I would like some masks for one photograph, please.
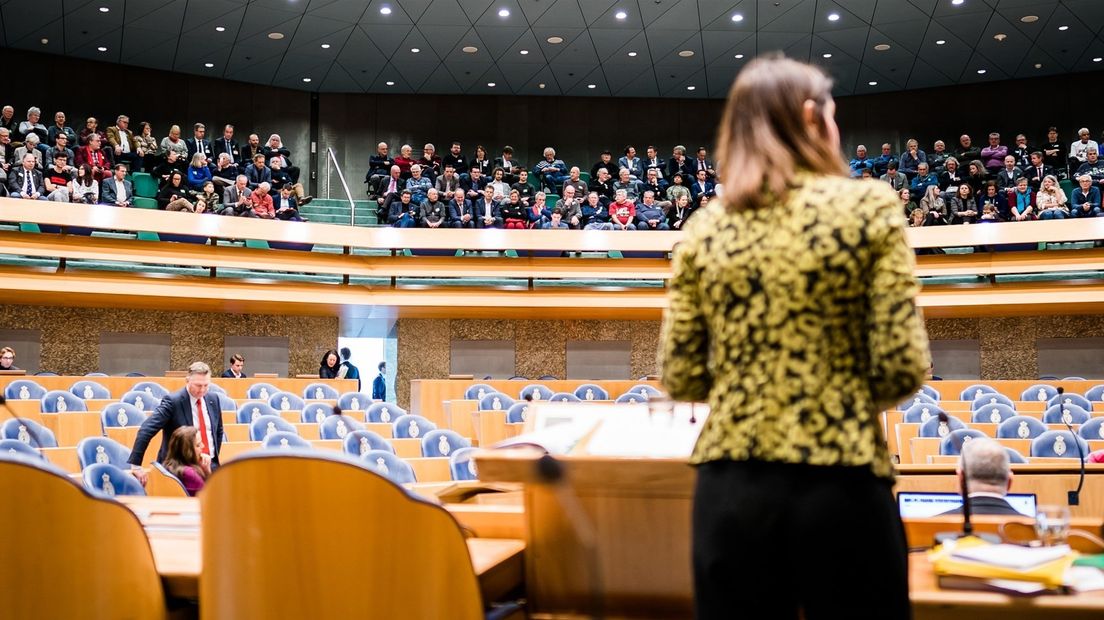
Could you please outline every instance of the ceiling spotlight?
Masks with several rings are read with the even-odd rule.
[[[488,87],[492,87],[492,88],[496,86],[496,83],[494,82],[488,82],[487,85]]]
[[[285,35],[283,33],[277,32],[270,32],[272,33],[268,33],[267,37],[270,39],[275,40],[279,40],[283,39]]]
[[[508,17],[509,17],[510,13],[511,12],[507,9],[503,8],[498,11],[498,16],[503,18]]]
[[[825,53],[821,55],[823,56],[822,57],[826,59],[830,58],[834,55],[830,53]]]
[[[739,13],[736,13],[732,15],[731,20],[734,22],[740,22],[744,19],[743,15]]]
[[[309,77],[305,77],[301,80],[305,83],[309,83],[313,80]]]
[[[875,86],[879,83],[876,81],[869,81],[868,84],[870,86]]]
[[[109,49],[108,48],[104,46],[101,46],[96,49],[100,52],[105,52]]]
[[[685,88],[689,91],[694,91],[696,88],[696,86],[690,85]]]
[[[964,0],[952,0],[951,4],[957,6],[962,5],[964,2]]]
[[[389,6],[385,5],[381,7],[379,12],[383,15],[389,15],[392,13],[392,9]],[[391,85],[391,83],[388,84]]]
[[[396,82],[392,81],[387,81],[385,84],[388,86],[394,86]],[[389,12],[389,9],[388,10]]]
[[[523,49],[518,52],[522,55],[528,55],[529,53],[529,51],[525,49]]]
[[[331,45],[327,43],[324,43],[320,45],[321,49],[330,49]]]
[[[110,8],[105,6],[101,6],[98,10],[102,13],[108,13],[110,10]]]
[[[1060,31],[1066,31],[1070,28],[1069,27],[1068,25],[1061,25],[1063,26],[1059,26],[1058,29]]]
[[[213,68],[215,65],[212,63],[209,62],[204,65],[207,68]]]
[[[1024,23],[1033,23],[1038,21],[1039,17],[1036,15],[1027,15],[1020,18],[1020,21]]]
[[[418,48],[411,48],[411,53],[420,53],[421,50]]]
[[[227,29],[223,26],[216,26],[215,29],[218,32],[223,32]]]
[[[631,51],[626,54],[630,57],[635,57],[639,54],[635,51]]]
[[[49,39],[47,38],[42,38],[40,41],[41,44],[45,45],[49,43]]]
[[[617,11],[619,12],[615,13],[615,18],[619,20],[623,20],[627,18],[627,12],[623,11]]]
[[[1095,57],[1091,60],[1095,63],[1098,63],[1102,61],[1104,61],[1104,58],[1100,57]]]
[[[874,50],[879,51],[886,51],[892,48],[889,44],[887,44],[881,43],[883,44],[878,44],[874,46]]]
[[[737,54],[733,57],[736,59],[742,59],[744,58],[744,54]]]
[[[546,88],[546,84],[544,83],[539,83],[538,86],[539,89],[544,89]]]
[[[833,12],[833,13],[828,14],[827,19],[832,22],[835,22],[840,20],[840,15],[837,13]]]
[[[545,40],[550,44],[560,44],[564,41],[563,37],[557,36],[550,36]]]
[[[471,54],[472,53],[476,53],[478,50],[478,48],[474,46],[466,46],[462,48],[462,52]]]
[[[587,85],[588,89],[595,89],[597,88],[596,84],[589,84]]]
[[[947,42],[946,41],[941,39],[942,40],[936,40],[935,43],[937,45],[943,45]]]
[[[690,50],[683,50],[678,52],[679,57],[688,58],[694,56],[694,51]]]
[[[1034,68],[1039,69],[1040,69],[1044,66],[1040,63],[1035,63]]]
[[[1007,38],[1007,34],[1003,33],[997,33],[993,38],[999,42],[1004,42]]]
[[[984,74],[988,71],[985,69],[978,69],[977,72],[980,75]]]

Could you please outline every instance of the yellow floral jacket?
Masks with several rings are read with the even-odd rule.
[[[926,330],[914,302],[919,286],[913,272],[914,258],[904,239],[905,222],[895,193],[884,183],[800,173],[786,200],[758,210],[729,211],[719,199],[688,221],[685,238],[676,249],[660,351],[663,384],[675,400],[708,401],[712,409],[690,461],[696,463],[725,459],[868,467],[879,477],[892,478],[893,472],[878,413],[919,389],[929,365]]]

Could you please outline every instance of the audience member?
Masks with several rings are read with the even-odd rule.
[[[615,200],[608,206],[608,211],[610,215],[610,222],[613,230],[630,230],[635,229],[636,209],[635,205],[628,197],[626,190],[620,189],[615,191]],[[704,169],[700,169],[699,175],[706,174]]]
[[[642,194],[642,184],[637,180],[633,179],[630,169],[622,167],[618,171],[618,178],[613,184],[613,191],[624,190],[629,200],[635,201],[639,199]],[[707,174],[703,170],[702,175]]]
[[[238,165],[234,163],[231,155],[225,152],[222,152],[217,155],[217,163],[215,168],[212,172],[212,179],[219,188],[224,188],[233,184],[240,173],[240,169]]]
[[[185,140],[185,144],[187,151],[187,156],[190,158],[198,153],[202,153],[206,158],[211,159],[213,152],[209,141],[206,137],[206,129],[204,123],[195,123],[193,127],[193,137]]]
[[[117,117],[116,125],[108,128],[106,133],[108,146],[112,149],[115,162],[127,164],[130,170],[141,171],[145,152],[136,144],[134,136],[129,128],[129,118],[123,114]]]
[[[47,150],[45,157],[45,162],[53,162],[58,155],[65,157],[66,161],[66,167],[71,168],[75,165],[75,152],[69,146],[69,139],[67,135],[63,133],[59,133],[56,137],[54,145]]]
[[[633,181],[640,181],[643,177],[643,172],[642,163],[637,156],[636,150],[631,144],[624,149],[624,155],[618,159],[618,167],[619,171],[623,169],[629,171],[629,179]],[[618,178],[621,178],[619,173]]]
[[[887,164],[886,173],[881,176],[881,180],[890,184],[895,191],[899,192],[903,189],[907,189],[909,185],[907,177],[905,174],[898,171],[898,163],[895,161],[891,161]]]
[[[387,191],[386,188],[381,189],[381,184],[388,176],[395,165],[394,160],[389,154],[389,145],[385,142],[379,142],[377,146],[377,151],[369,159],[369,168],[364,182],[368,185],[368,193],[370,198],[379,200],[382,205],[382,198],[398,189]]]
[[[308,204],[313,201],[313,196],[306,195],[305,189],[302,184],[296,181],[288,171],[283,168],[283,164],[284,158],[277,156],[271,158],[269,162],[270,166],[271,185],[274,193],[286,188],[295,195],[297,203],[302,206]]]
[[[974,438],[962,444],[957,473],[960,484],[964,483],[967,490],[967,500],[970,505],[971,515],[995,515],[1022,516],[1006,501],[1005,496],[1011,487],[1013,476],[1007,451],[1002,445],[989,438]],[[949,515],[962,514],[963,506],[943,513]],[[967,460],[966,474],[963,471],[962,460]]]
[[[694,177],[694,171],[687,157],[687,150],[683,145],[678,145],[672,148],[672,157],[668,160],[667,177],[671,178],[677,173],[681,173],[683,177],[684,181]]]
[[[598,177],[600,170],[605,169],[607,174],[612,177],[612,170],[614,169],[615,165],[612,158],[612,152],[607,150],[600,152],[599,161],[594,164],[591,169],[590,174],[591,181]]]
[[[250,189],[256,190],[261,183],[265,183],[271,185],[272,176],[271,171],[266,165],[266,156],[262,153],[257,153],[253,158],[253,163],[246,167],[245,174],[248,180]]]
[[[494,163],[489,156],[484,146],[477,144],[469,169],[469,173],[477,169],[485,177],[489,176],[494,168]]]
[[[978,200],[982,208],[982,219],[989,221],[1007,221],[1009,217],[1008,203],[1005,192],[1000,192],[996,181],[988,181],[985,185],[984,190]],[[989,217],[985,217],[988,213]]]
[[[47,142],[50,146],[56,144],[56,140],[59,135],[65,135],[69,145],[78,145],[78,138],[76,132],[70,127],[66,125],[66,116],[64,112],[59,111],[55,113],[55,124],[48,129]]]
[[[669,226],[666,220],[666,214],[665,209],[655,202],[654,195],[652,191],[646,191],[643,196],[642,202],[637,206],[635,215],[636,227],[639,230],[669,230]]]
[[[503,220],[503,226],[507,229],[522,229],[527,228],[528,218],[525,204],[521,201],[519,192],[515,189],[510,189],[507,200],[500,202],[500,213]]]
[[[955,157],[947,157],[944,163],[943,171],[939,175],[939,187],[944,191],[956,189],[964,180],[959,168],[959,160]]]
[[[542,223],[540,226],[541,229],[549,230],[560,229],[569,229],[569,224],[563,221],[563,211],[558,207],[554,207],[550,213],[550,218]]]
[[[920,201],[920,209],[925,215],[925,225],[947,225],[950,221],[950,213],[949,206],[943,194],[937,185],[927,185],[923,195]]]
[[[213,180],[213,174],[208,164],[206,155],[201,152],[197,152],[192,155],[190,164],[187,170],[187,184],[190,189],[195,190],[200,190],[205,183]]]
[[[563,187],[560,192],[560,196],[566,194],[566,188],[572,185],[575,189],[575,195],[581,199],[587,192],[587,183],[581,179],[581,169],[577,166],[570,167],[568,179],[564,182]]]
[[[881,154],[873,160],[874,174],[879,177],[885,176],[888,172],[890,164],[893,164],[895,172],[899,167],[899,161],[892,153],[892,146],[888,143],[884,143],[881,147]]]
[[[16,371],[22,370],[13,364],[16,356],[15,350],[10,347],[5,346],[5,347],[0,348],[0,371]]]
[[[190,156],[188,146],[186,142],[180,138],[181,130],[178,125],[171,125],[168,136],[162,139],[160,146],[160,152],[167,154],[170,151],[175,152],[180,159],[185,159]]]
[[[1059,177],[1061,179],[1068,178],[1068,160],[1065,149],[1062,143],[1058,141],[1058,132],[1057,127],[1048,127],[1047,140],[1042,146],[1043,160],[1044,164],[1054,169],[1057,174],[1064,175]]]
[[[503,219],[499,204],[494,198],[494,188],[488,184],[483,191],[482,197],[473,205],[473,209],[476,215],[476,228],[501,228],[503,225]]]
[[[442,170],[447,166],[451,166],[454,172],[460,180],[467,176],[469,169],[467,161],[462,152],[461,142],[454,141],[450,144],[450,152],[441,159]]]
[[[680,230],[694,210],[688,194],[680,194],[673,202],[672,206],[668,212],[668,225],[670,229],[676,230]]]
[[[913,139],[909,139],[906,144],[906,150],[901,155],[899,159],[899,171],[905,174],[910,181],[918,174],[918,168],[921,163],[927,164],[925,152],[919,149],[917,140]]]
[[[16,161],[22,161],[24,155],[28,154],[35,158],[35,167],[40,171],[44,169],[43,159],[44,154],[41,150],[37,148],[39,144],[39,139],[37,135],[32,133],[25,138],[23,145],[15,149],[14,153]]]
[[[471,202],[466,197],[464,190],[460,189],[453,192],[453,197],[449,203],[449,227],[454,228],[476,228],[475,216]]]
[[[273,200],[271,194],[271,187],[269,182],[265,181],[260,183],[249,196],[249,202],[254,216],[261,219],[275,219],[276,215]]]
[[[220,202],[220,197],[214,181],[206,181],[199,192],[195,194],[195,205],[197,213],[201,213],[222,214],[223,208]]]
[[[231,164],[236,165],[242,162],[241,150],[238,144],[234,139],[234,126],[227,123],[224,127],[222,137],[214,142],[212,146],[212,153],[216,161],[223,154],[228,154]]]
[[[1037,191],[1041,188],[1042,182],[1046,176],[1055,175],[1055,170],[1044,163],[1044,157],[1042,152],[1036,151],[1029,154],[1029,167],[1024,170],[1024,174],[1033,190]]]
[[[28,109],[25,121],[20,122],[16,131],[17,138],[26,141],[28,137],[33,134],[37,136],[39,142],[46,143],[48,139],[49,134],[45,126],[40,122],[41,114],[41,110],[37,107],[32,106]]]
[[[587,195],[587,200],[581,206],[582,219],[584,223],[584,230],[613,230],[614,228],[610,220],[610,214],[597,191],[590,191]]]
[[[158,182],[159,187],[163,187],[167,184],[172,173],[177,172],[185,174],[186,167],[180,157],[177,151],[168,151],[165,155],[165,160],[158,164],[153,170],[152,175]]]
[[[177,171],[173,171],[170,175],[169,180],[159,191],[156,198],[160,209],[168,211],[180,211],[195,212],[194,204],[187,199],[190,195],[185,183],[183,175]]]
[[[244,356],[239,353],[236,353],[232,355],[231,354],[229,367],[222,373],[222,378],[245,378],[244,367]]]
[[[1093,186],[1092,179],[1088,174],[1077,176],[1079,186],[1073,189],[1071,200],[1071,211],[1073,217],[1098,217],[1104,214],[1101,205],[1101,190],[1097,187]]]
[[[423,153],[418,162],[422,169],[422,173],[431,183],[435,183],[436,179],[441,173],[441,159],[436,154],[435,144],[428,143],[423,146]]]
[[[8,177],[9,197],[32,200],[46,200],[44,193],[45,187],[42,173],[36,168],[36,159],[32,153],[25,153],[20,160],[21,166],[10,171]]]
[[[419,206],[412,201],[412,192],[408,189],[403,189],[398,195],[398,200],[388,200],[386,204],[388,205],[388,222],[390,226],[401,228],[412,228],[417,226],[419,211]]]
[[[248,180],[245,175],[239,174],[236,178],[234,184],[226,188],[223,192],[223,207],[220,213],[223,215],[229,215],[244,216],[248,217],[252,215],[250,207],[250,195],[252,191],[248,186]]]
[[[705,171],[709,180],[713,180],[716,176],[716,172],[713,166],[713,162],[707,158],[707,149],[703,146],[698,146],[696,153],[696,159],[691,164],[691,168],[696,176],[703,170]]]
[[[1017,134],[1015,141],[1015,145],[1009,152],[1015,159],[1015,166],[1023,170],[1031,165],[1030,154],[1035,150],[1028,145],[1026,136],[1023,134]]]
[[[537,163],[534,168],[534,172],[540,180],[543,187],[551,191],[555,191],[563,185],[568,178],[566,171],[566,164],[561,160],[556,158],[556,151],[551,147],[546,147],[543,152],[543,160]]]
[[[210,475],[210,464],[200,458],[204,448],[203,441],[197,428],[193,426],[182,426],[175,429],[169,438],[168,448],[164,458],[161,462],[164,468],[179,479],[189,496],[194,496],[204,487],[205,481]]]
[[[656,178],[660,180],[665,179],[667,164],[666,160],[658,157],[658,152],[655,146],[651,145],[646,147],[646,156],[643,162],[643,167],[647,177],[649,169],[656,171]]]
[[[443,171],[437,178],[435,184],[436,189],[444,196],[452,196],[456,190],[460,188],[460,178],[457,174],[455,168],[455,164],[451,162],[446,162],[442,164]]]
[[[97,204],[99,200],[100,183],[92,169],[88,164],[82,164],[77,170],[75,177],[71,184],[71,198],[72,202],[87,204]]]
[[[1016,167],[1015,157],[1011,155],[1004,156],[1004,165],[997,175],[997,181],[998,189],[1006,192],[1010,192],[1014,190],[1019,179],[1023,177],[1023,173],[1020,169]]]
[[[581,215],[581,207],[582,201],[578,196],[576,192],[576,186],[572,184],[568,184],[564,186],[564,194],[553,207],[560,210],[562,218],[569,228],[574,229],[580,229],[582,224]],[[542,214],[545,219],[551,220],[551,212]]]
[[[1093,186],[1104,191],[1104,161],[1100,160],[1097,148],[1088,148],[1085,153],[1085,162],[1080,165],[1075,172],[1077,176],[1088,175],[1092,180]]]
[[[495,168],[500,168],[503,172],[503,181],[509,185],[518,181],[517,169],[524,167],[522,163],[514,159],[514,149],[510,146],[504,146],[500,157],[495,159]]]
[[[1098,143],[1090,139],[1090,131],[1086,128],[1081,128],[1078,132],[1079,140],[1073,142],[1070,147],[1068,157],[1071,164],[1076,168],[1087,160],[1087,153],[1089,149],[1098,150]]]
[[[301,172],[299,167],[293,165],[290,155],[290,150],[283,145],[281,137],[275,133],[270,135],[268,142],[261,148],[260,152],[265,156],[265,161],[270,161],[274,158],[279,158],[281,161],[281,168],[286,171],[291,178],[293,184],[298,184],[300,178]]]
[[[914,210],[919,208],[916,202],[912,198],[911,190],[907,187],[903,187],[897,191],[902,208],[902,212],[906,218],[911,217],[911,215]]]
[[[534,187],[528,183],[528,172],[524,167],[517,170],[518,181],[511,185],[510,189],[518,191],[522,203],[527,205],[530,204],[535,194]]]
[[[975,193],[969,184],[965,183],[961,183],[956,188],[952,187],[948,192],[949,195],[947,199],[950,211],[951,222],[955,224],[970,224],[976,222],[979,214],[979,210]]]
[[[75,166],[88,165],[92,170],[93,174],[97,181],[101,181],[110,175],[111,166],[107,156],[102,147],[101,137],[97,134],[93,134],[89,136],[86,145],[77,150],[75,158]]]
[[[939,182],[938,177],[929,171],[929,163],[922,162],[917,165],[917,172],[910,184],[910,189],[914,195],[918,195],[923,196],[929,187],[934,187],[938,188]]]
[[[419,222],[422,227],[434,229],[436,228],[447,227],[448,209],[446,204],[440,198],[440,194],[436,188],[430,188],[427,192],[426,200],[420,205],[419,216]]]
[[[1052,174],[1048,174],[1043,179],[1041,189],[1037,192],[1036,203],[1036,208],[1040,219],[1044,220],[1057,219],[1066,219],[1069,215],[1069,209],[1065,193],[1059,185],[1057,178]]]
[[[7,105],[0,110],[0,127],[8,130],[11,132],[16,132],[19,123],[14,118],[14,107]]]
[[[860,177],[863,169],[873,168],[874,161],[867,157],[867,148],[861,144],[856,147],[856,153],[854,158],[849,161],[850,176],[854,178]]]
[[[975,193],[979,193],[983,191],[985,186],[989,181],[989,175],[983,164],[980,160],[971,160],[967,167],[967,171],[966,182],[969,183]]]
[[[53,157],[53,166],[44,172],[43,179],[47,199],[51,201],[67,203],[71,201],[71,183],[73,176],[66,164],[66,155],[59,153]]]
[[[99,135],[101,142],[106,141],[106,135],[102,130],[98,128],[98,120],[94,117],[88,117],[86,120],[86,125],[79,134],[79,143],[73,147],[76,148],[87,145],[89,137],[93,135]]]
[[[951,156],[946,150],[944,141],[940,140],[936,140],[933,145],[934,151],[927,154],[927,162],[932,173],[938,176],[944,171],[946,162]]]
[[[982,159],[981,149],[972,145],[972,140],[969,135],[963,134],[960,138],[960,144],[958,149],[955,154],[956,158],[961,162],[971,162]]]
[[[1035,204],[1036,198],[1034,193],[1031,189],[1026,178],[1020,177],[1017,181],[1014,190],[1008,197],[1010,221],[1024,221],[1036,219],[1035,208]]]
[[[410,191],[415,205],[421,205],[426,199],[428,190],[432,188],[432,182],[426,177],[422,176],[422,167],[418,164],[413,164],[410,168],[411,177],[406,180],[405,189]]]
[[[130,207],[133,201],[134,196],[132,182],[126,178],[127,172],[127,167],[120,163],[115,166],[113,176],[102,183],[102,188],[99,201],[103,204],[121,207]]]

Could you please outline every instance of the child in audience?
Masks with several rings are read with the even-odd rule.
[[[192,426],[184,426],[176,429],[170,436],[166,455],[162,463],[164,467],[181,481],[190,496],[194,496],[204,487],[205,481],[210,475],[209,465],[205,465],[200,458],[202,444],[197,428]]]

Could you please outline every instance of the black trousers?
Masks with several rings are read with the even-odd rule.
[[[693,513],[693,555],[696,615],[697,619],[797,619],[898,620],[912,617],[908,595],[907,544],[889,481],[878,479],[865,468],[813,466],[762,462],[715,461],[699,466]]]

